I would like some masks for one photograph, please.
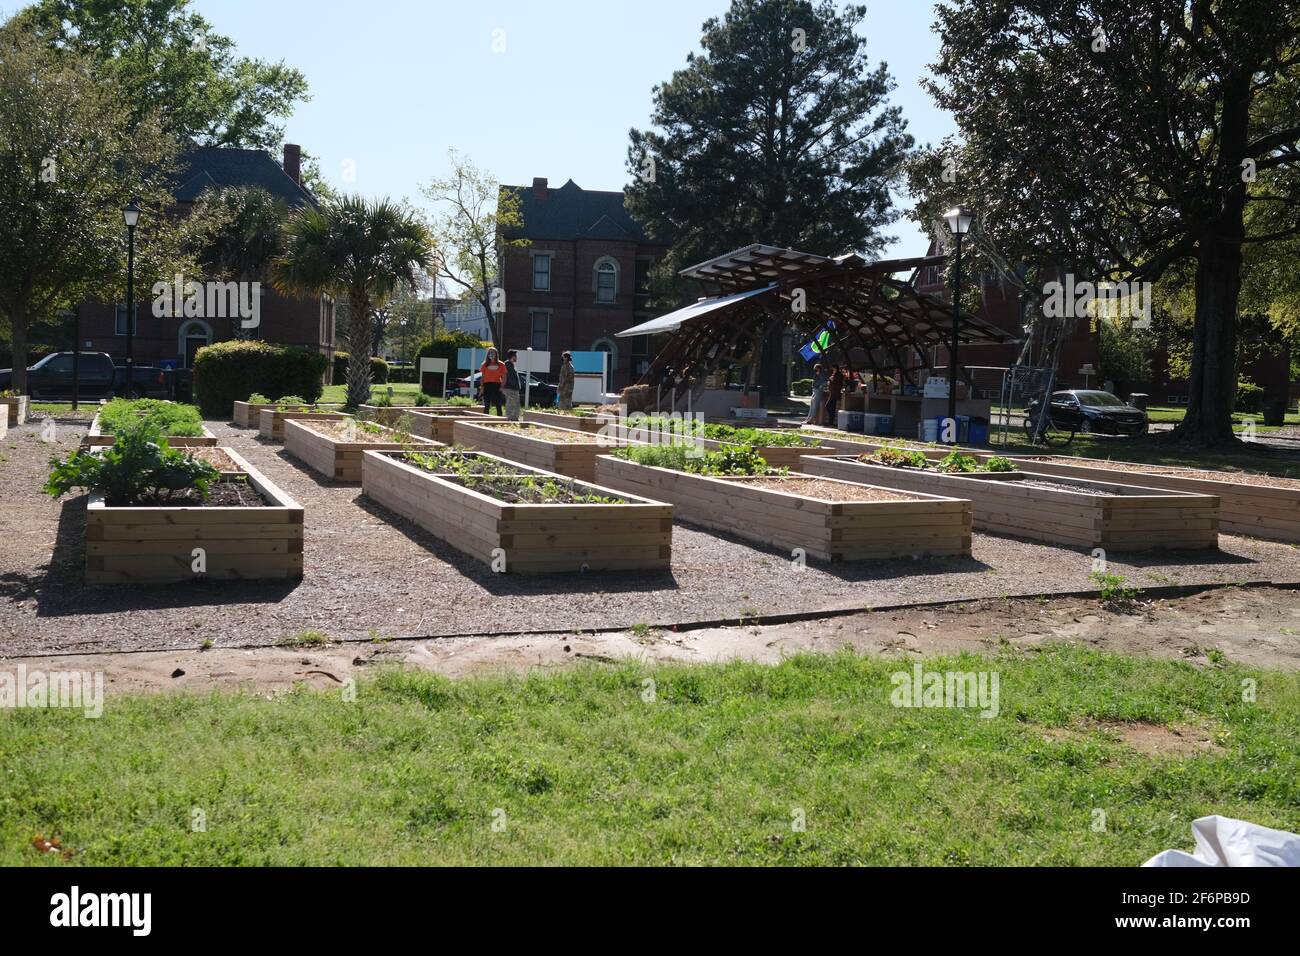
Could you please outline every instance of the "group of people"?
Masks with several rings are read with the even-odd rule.
[[[497,415],[502,415],[511,421],[519,421],[521,408],[520,397],[524,381],[517,367],[517,350],[508,350],[504,362],[499,360],[499,351],[494,347],[487,349],[485,360],[480,368],[480,392],[485,414],[491,414],[494,407]],[[559,407],[566,410],[571,408],[574,383],[574,372],[571,352],[565,351],[561,357],[558,388]]]
[[[825,365],[818,363],[814,367],[809,415],[805,419],[806,424],[835,426],[840,402],[844,393],[853,391],[864,383],[858,373],[845,366]]]

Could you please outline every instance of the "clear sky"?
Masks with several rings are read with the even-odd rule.
[[[447,148],[454,147],[505,183],[521,184],[543,175],[557,186],[570,178],[584,188],[616,190],[624,187],[628,129],[648,124],[653,86],[669,77],[699,45],[701,23],[728,8],[725,0],[252,0],[197,0],[197,7],[218,32],[233,38],[242,54],[285,61],[306,73],[312,96],[286,124],[286,137],[320,158],[324,178],[343,190],[421,201],[419,185],[447,172]],[[871,61],[886,60],[898,86],[894,95],[918,143],[937,142],[953,128],[949,117],[936,109],[917,81],[938,53],[930,0],[869,0],[864,32]],[[927,240],[908,222],[899,222],[892,232],[900,238],[885,254],[892,257],[924,254]],[[344,163],[354,162],[355,181],[344,182]]]

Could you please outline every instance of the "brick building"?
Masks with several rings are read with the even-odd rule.
[[[285,144],[282,167],[264,150],[217,147],[196,147],[183,154],[173,190],[176,215],[188,215],[204,190],[231,187],[258,187],[283,200],[292,210],[317,201],[301,183],[301,151],[297,145]],[[184,368],[189,368],[199,347],[232,338],[239,319],[214,318],[154,317],[151,288],[138,285],[135,291],[137,319],[133,347],[136,365],[153,365],[169,360]],[[334,307],[329,297],[290,298],[281,295],[264,283],[261,288],[260,325],[251,335],[272,343],[297,346],[332,357],[334,346]],[[127,330],[125,302],[110,304],[88,301],[81,305],[82,349],[109,353],[118,365],[126,360]],[[185,277],[197,281],[206,277]]]
[[[537,178],[531,186],[501,186],[518,197],[524,227],[505,234],[505,238],[526,240],[526,245],[506,247],[501,258],[501,286],[506,296],[501,332],[505,348],[546,350],[552,354],[551,376],[557,375],[562,351],[608,351],[611,355],[611,389],[618,389],[634,382],[652,360],[648,339],[618,340],[614,334],[653,317],[649,307],[648,278],[651,267],[665,252],[668,244],[651,239],[626,211],[623,192],[586,191],[570,180],[558,189],[550,189],[545,178]]]

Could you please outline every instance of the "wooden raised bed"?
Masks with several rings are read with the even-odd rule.
[[[327,421],[341,421],[349,417],[341,413],[296,409],[281,409],[272,407],[261,409],[258,414],[260,437],[274,441],[284,441],[284,422],[289,419]]]
[[[165,436],[168,446],[174,448],[207,447],[213,447],[217,445],[217,438],[204,424],[201,436]],[[93,448],[110,446],[115,444],[116,438],[112,433],[106,433],[102,431],[100,415],[96,415],[89,428],[87,435],[83,438],[82,445]]]
[[[9,429],[8,414],[6,413],[0,413],[0,439],[5,438]]]
[[[1249,483],[1233,473],[1201,469],[1054,456],[1013,458],[1018,467],[1046,474],[1100,481],[1112,481],[1120,474],[1126,482],[1154,489],[1213,495],[1220,499],[1220,530],[1229,533],[1294,543],[1300,542],[1300,481],[1251,475]]]
[[[410,434],[448,444],[454,441],[453,428],[455,420],[468,419],[487,421],[502,421],[499,417],[489,416],[479,411],[453,406],[442,407],[418,406],[386,407],[362,406],[358,416],[393,428],[401,424],[403,418],[408,418]]]
[[[9,426],[16,427],[25,423],[28,411],[29,397],[25,395],[20,396],[0,397],[0,412],[6,419]]]
[[[479,450],[514,462],[588,482],[595,481],[595,458],[614,447],[637,442],[615,437],[603,439],[590,433],[569,429],[558,429],[533,423],[508,423],[498,419],[491,423],[457,419],[453,426],[454,444]],[[555,439],[559,433],[573,438],[567,441]],[[512,425],[537,434],[519,433]]]
[[[742,477],[708,477],[640,464],[604,454],[596,460],[597,483],[673,504],[677,518],[702,527],[730,533],[750,541],[787,550],[803,549],[805,555],[827,561],[854,560],[922,556],[959,556],[971,554],[971,503],[955,498],[878,488],[897,500],[830,501],[801,494],[753,487],[754,479]],[[812,480],[808,475],[774,479],[798,489]],[[849,486],[854,483],[829,480],[836,485]]]
[[[385,437],[367,434],[358,426],[355,441],[342,441],[313,428],[314,420],[290,419],[284,422],[285,451],[325,477],[342,482],[360,482],[362,478],[362,455],[365,450],[388,451],[401,451],[405,446],[391,430],[384,429]],[[410,445],[425,449],[443,447],[437,443],[412,436]]]
[[[811,444],[806,446],[754,446],[754,450],[764,459],[770,468],[784,468],[797,472],[802,470],[802,458],[806,456],[839,455],[843,451],[830,446],[819,447]],[[714,452],[736,443],[700,437],[679,436],[672,432],[624,426],[620,422],[614,430],[615,434],[648,443],[665,444],[670,438],[697,444],[706,452]]]
[[[275,403],[253,403],[237,401],[233,403],[233,414],[232,419],[236,426],[243,428],[257,428],[259,424],[259,414],[263,409],[276,407]]]
[[[618,419],[611,415],[568,415],[557,412],[548,412],[533,410],[522,410],[521,415],[522,420],[552,427],[596,433],[609,424],[618,424]]]
[[[158,584],[197,580],[297,579],[303,576],[303,508],[230,448],[224,450],[243,472],[245,479],[272,504],[266,507],[177,507],[143,508],[106,506],[101,494],[91,494],[87,508],[86,553],[86,583],[91,584]],[[197,574],[192,571],[195,547],[206,552],[206,573]]]
[[[621,504],[508,504],[406,463],[397,453],[368,451],[363,456],[363,494],[413,522],[461,552],[490,565],[503,554],[507,573],[534,573],[642,569],[669,569],[671,561],[672,506],[588,483],[570,482],[577,490],[626,500]],[[520,472],[565,481],[565,477],[536,469],[519,467]]]
[[[976,529],[1059,545],[1120,551],[1140,551],[1158,548],[1192,549],[1217,547],[1219,499],[1211,496],[1175,492],[1164,494],[1149,489],[1111,482],[1094,482],[1026,472],[977,473],[956,475],[926,470],[873,465],[848,456],[807,460],[807,472],[879,486],[958,497],[971,500]],[[1042,483],[1060,487],[1045,488]]]

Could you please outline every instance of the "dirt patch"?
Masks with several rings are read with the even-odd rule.
[[[831,502],[866,502],[911,501],[922,500],[903,492],[889,491],[873,487],[834,482],[816,478],[760,478],[736,479],[736,482],[752,487],[798,495]]]
[[[196,447],[185,449],[185,453],[193,457],[206,462],[223,472],[236,472],[243,473],[244,469],[240,466],[222,449],[213,447]]]
[[[608,439],[604,438],[593,433],[571,431],[524,423],[517,424],[492,424],[493,428],[549,442],[565,444],[595,444],[608,443]]]

